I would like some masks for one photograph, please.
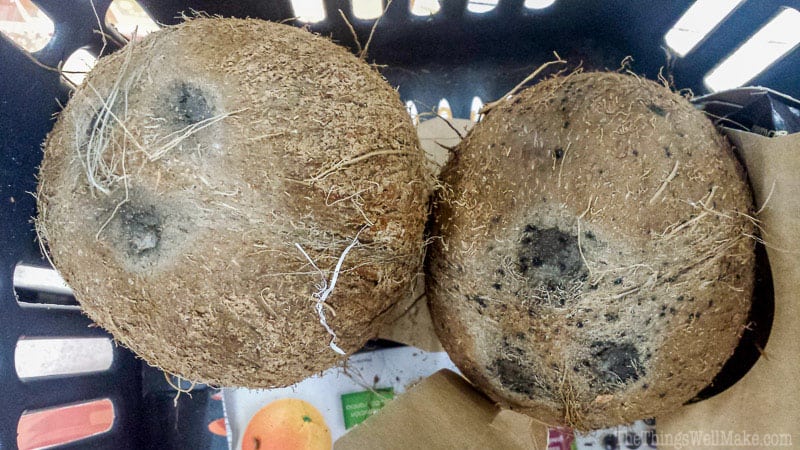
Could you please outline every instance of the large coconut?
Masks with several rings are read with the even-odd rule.
[[[588,73],[548,79],[493,108],[458,147],[443,176],[444,187],[436,207],[428,286],[433,317],[442,344],[466,376],[498,402],[552,424],[567,425],[584,430],[630,422],[678,407],[707,385],[734,350],[748,314],[754,276],[753,225],[747,216],[752,200],[743,172],[727,144],[710,122],[682,97],[653,82],[631,76],[609,73]]]
[[[189,379],[216,384],[257,387],[287,385],[335,364],[375,335],[384,312],[409,291],[421,264],[429,183],[413,126],[396,92],[371,67],[324,38],[290,27],[256,20],[196,19],[154,34],[100,61],[67,105],[46,142],[39,187],[39,228],[56,266],[72,288],[85,313],[149,363]]]

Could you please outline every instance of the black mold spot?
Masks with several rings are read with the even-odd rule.
[[[582,321],[578,321],[576,325],[578,329],[579,328],[583,328],[584,325]]]
[[[498,290],[498,291],[502,289],[502,285],[499,283],[495,283],[491,286],[496,290]]]
[[[524,230],[518,253],[520,271],[524,274],[538,282],[543,282],[553,288],[562,285],[564,281],[581,277],[586,271],[577,243],[577,237],[563,232],[555,228],[541,229],[532,225],[527,225]]]
[[[486,298],[483,297],[478,295],[473,295],[475,296],[467,296],[467,299],[478,304],[481,308],[485,308],[488,306],[488,302]]]
[[[633,156],[638,156],[639,154],[638,150],[637,149],[633,149],[632,152]]]
[[[542,388],[537,384],[532,370],[519,362],[525,360],[525,351],[518,347],[511,345],[504,339],[498,354],[501,357],[496,358],[487,368],[491,374],[497,377],[500,383],[503,387],[512,391],[532,397],[542,392]]]
[[[613,322],[617,321],[619,317],[618,316],[616,313],[606,313],[604,316],[606,321],[609,322]]]
[[[628,342],[621,343],[609,341],[596,341],[591,344],[593,352],[593,369],[599,380],[608,387],[612,387],[619,388],[619,383],[625,383],[639,379],[640,373],[644,373],[640,359],[639,352],[635,346]]]
[[[587,239],[594,240],[596,239],[595,234],[590,231],[588,231],[584,233],[584,235]]]
[[[496,224],[500,222],[501,217],[499,216],[494,216],[491,218],[491,222],[494,224]]]
[[[126,204],[121,207],[119,211],[123,234],[130,254],[138,256],[157,250],[160,242],[162,228],[160,219],[156,214],[154,208],[140,209]]]
[[[563,125],[564,130],[565,129],[569,127],[570,126],[570,122],[569,121],[565,121]]]
[[[212,110],[202,90],[196,86],[186,83],[181,83],[177,88],[178,94],[174,101],[174,110],[179,121],[188,124],[194,124],[213,117]]]
[[[553,151],[553,155],[556,159],[560,159],[563,157],[564,153],[563,149],[561,148],[557,148]]]
[[[666,111],[664,109],[657,105],[653,103],[649,103],[647,106],[649,110],[659,116],[663,117],[666,115]]]
[[[614,278],[613,283],[615,285],[621,285],[623,281],[623,278],[620,277],[615,279]]]
[[[673,155],[672,154],[668,146],[666,146],[662,148],[664,148],[665,155],[668,159],[669,158]]]

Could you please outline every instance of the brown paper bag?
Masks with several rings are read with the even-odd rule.
[[[771,138],[739,131],[730,131],[729,136],[744,160],[754,192],[757,208],[764,207],[757,217],[762,223],[773,278],[775,299],[774,319],[768,342],[760,359],[738,383],[716,396],[704,401],[684,407],[674,414],[657,419],[658,448],[711,449],[739,447],[751,449],[771,447],[800,445],[800,324],[800,300],[797,295],[800,290],[800,134]]]
[[[378,413],[348,432],[335,443],[334,450],[546,450],[547,428],[522,415],[501,409],[473,388],[464,378],[448,370],[442,370],[424,380],[388,404]]]

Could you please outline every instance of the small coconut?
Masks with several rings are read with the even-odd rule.
[[[747,215],[753,203],[746,179],[728,144],[708,120],[682,97],[659,84],[633,76],[610,73],[586,73],[548,79],[497,105],[463,140],[443,173],[443,187],[434,211],[433,243],[429,258],[428,292],[435,326],[442,343],[463,373],[497,402],[554,425],[567,425],[584,431],[655,416],[678,407],[707,385],[732,353],[745,326],[754,282],[753,223]]]
[[[397,94],[373,68],[325,38],[295,28],[257,20],[195,19],[153,34],[100,61],[72,97],[46,141],[38,191],[38,227],[56,266],[74,291],[85,313],[149,363],[189,379],[213,384],[261,387],[288,385],[331,366],[375,336],[383,315],[397,299],[409,293],[423,257],[423,233],[431,184],[412,124]]]

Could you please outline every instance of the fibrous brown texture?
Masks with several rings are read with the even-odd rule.
[[[745,177],[728,144],[705,117],[680,96],[651,81],[614,73],[573,74],[544,81],[495,106],[459,145],[443,174],[443,186],[434,210],[433,243],[429,258],[428,295],[437,332],[452,358],[467,377],[496,401],[549,423],[567,425],[583,430],[625,423],[676,408],[708,384],[733,351],[744,328],[752,294],[754,260],[753,221],[747,216],[753,201]]]
[[[410,293],[422,260],[424,227],[431,184],[414,129],[396,92],[369,66],[326,39],[295,28],[255,20],[197,19],[160,31],[101,60],[69,102],[47,140],[40,174],[38,227],[56,265],[88,315],[146,361],[185,378],[220,385],[259,387],[287,385],[331,366],[342,358],[333,348],[352,353],[376,334],[383,315],[399,297]]]

